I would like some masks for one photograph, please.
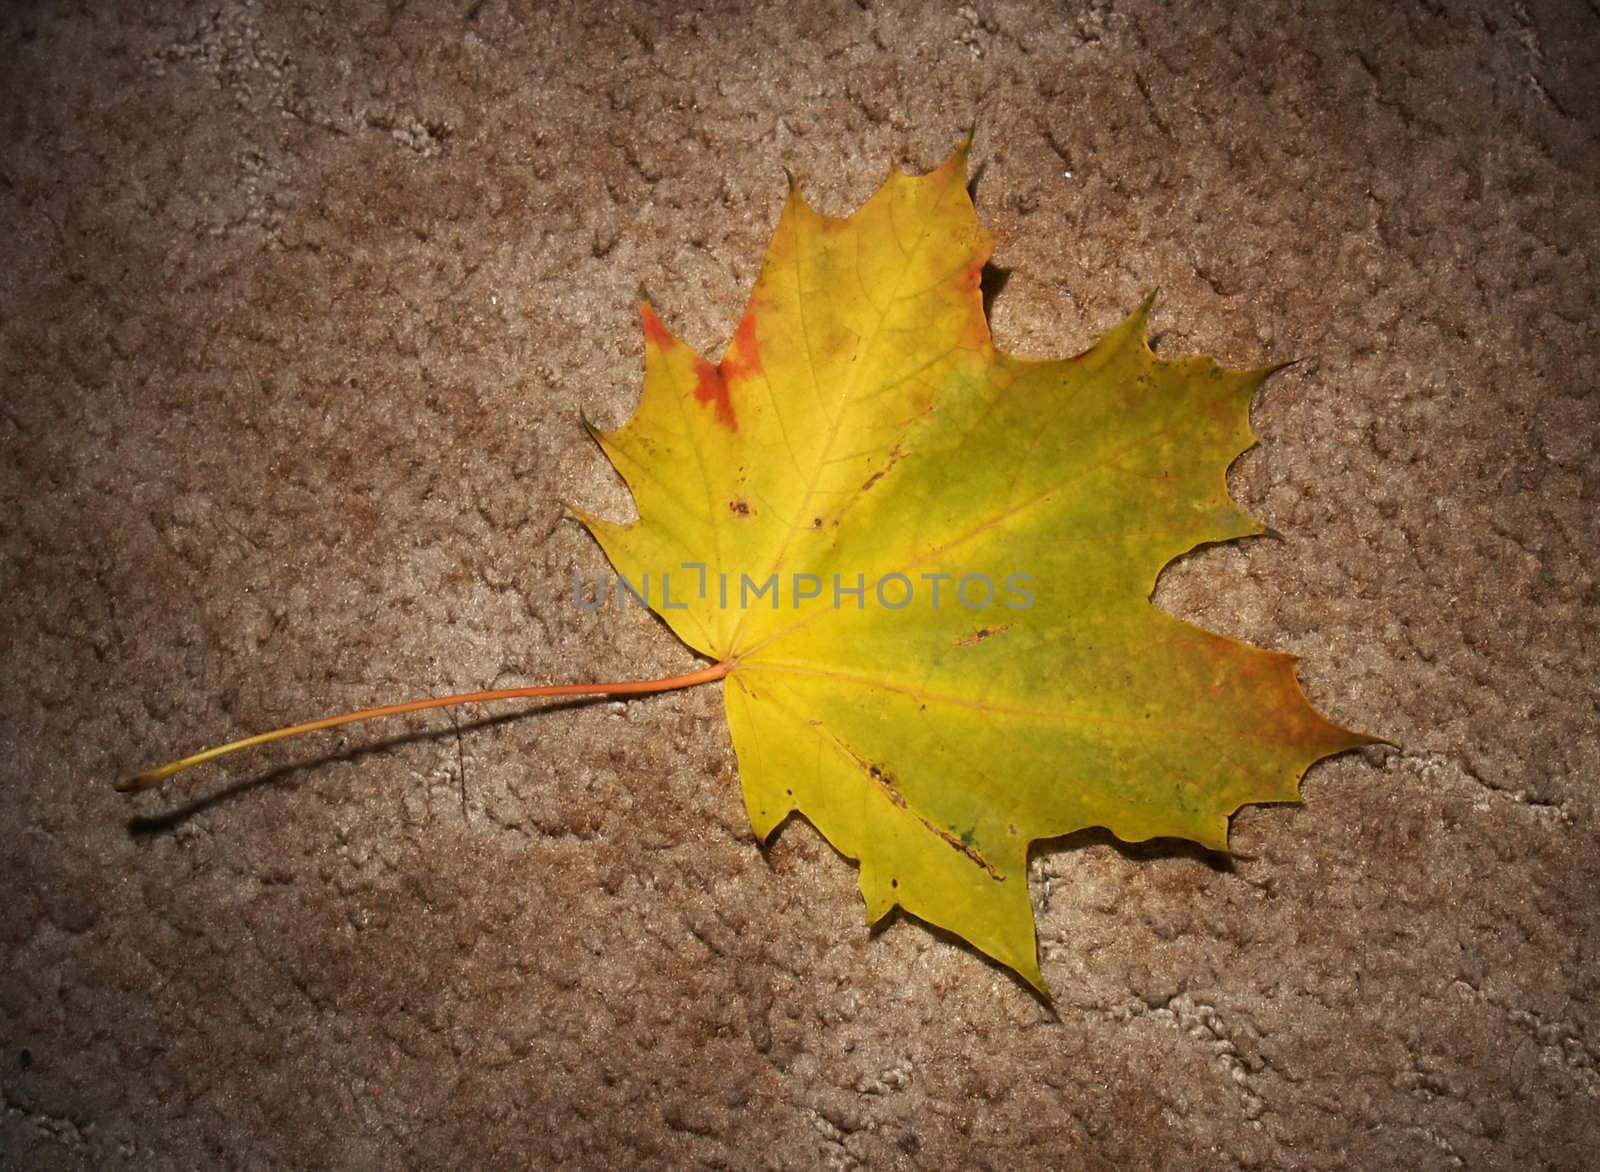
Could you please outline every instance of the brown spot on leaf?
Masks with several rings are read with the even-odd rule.
[[[737,499],[729,503],[729,507],[732,512],[739,516],[749,516],[754,515],[754,509],[748,502],[742,499]]]
[[[890,772],[874,764],[867,766],[868,775],[880,788],[889,801],[915,818],[931,833],[962,854],[985,871],[992,880],[1003,881],[1005,877],[969,842],[934,823],[910,807],[905,797],[896,786],[894,777]]]
[[[861,491],[865,491],[874,485],[890,470],[898,463],[903,454],[901,449],[897,443],[890,451],[886,461],[882,467],[871,473],[862,485]]]
[[[894,786],[894,780],[891,774],[876,765],[871,765],[868,769],[869,776],[881,787],[890,801],[902,808],[906,808],[907,804],[905,799]]]
[[[970,647],[1002,633],[1010,628],[1011,624],[1007,623],[994,627],[981,628],[964,636],[957,640],[956,647]]]

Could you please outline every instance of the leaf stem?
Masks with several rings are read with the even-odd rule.
[[[514,699],[571,696],[634,696],[687,688],[724,678],[733,666],[728,660],[692,672],[650,680],[581,684],[539,685],[471,692],[374,707],[286,726],[197,752],[152,769],[118,778],[114,788],[123,793],[155,787],[178,772],[231,753],[301,734],[377,718],[461,705]]]

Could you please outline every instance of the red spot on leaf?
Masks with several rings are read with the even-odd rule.
[[[741,380],[761,375],[764,373],[756,332],[756,310],[753,304],[743,317],[730,346],[720,365],[720,372],[726,381]]]
[[[723,373],[697,354],[693,360],[696,379],[694,395],[697,402],[714,406],[716,422],[737,432],[736,418]],[[642,320],[647,342],[664,355],[670,353],[681,344],[663,325],[649,304],[645,303],[642,308]],[[755,364],[759,370],[759,359]],[[745,332],[741,326],[740,335]]]
[[[731,383],[764,374],[756,332],[757,308],[753,303],[745,314],[721,363],[715,368],[702,359],[696,362],[696,370],[698,381],[695,393],[697,401],[715,406],[716,422],[737,432],[737,423],[729,387]]]
[[[716,422],[733,431],[737,431],[737,424],[727,385],[720,371],[703,358],[697,357],[695,363],[697,382],[694,394],[697,402],[714,406]]]
[[[972,310],[960,344],[971,349],[983,349],[990,343],[991,335],[986,316],[983,310],[981,289],[982,275],[987,259],[987,255],[980,255],[968,263],[957,278],[957,286],[962,293],[972,298]]]
[[[963,291],[968,293],[980,290],[982,273],[987,257],[979,256],[970,262],[963,270],[958,279],[958,287]]]
[[[695,394],[698,402],[715,405],[717,422],[737,432],[737,423],[729,387],[731,383],[764,374],[756,332],[757,308],[753,303],[745,314],[721,363],[716,368],[701,359],[696,366],[698,381]]]
[[[647,302],[642,305],[643,326],[647,340],[662,352],[668,352],[677,346],[677,341],[661,322]]]

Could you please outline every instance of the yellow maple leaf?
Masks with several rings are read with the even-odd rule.
[[[1375,739],[1334,726],[1311,708],[1294,677],[1293,660],[1177,621],[1148,602],[1157,575],[1171,559],[1198,545],[1263,532],[1228,496],[1225,469],[1252,441],[1248,404],[1267,371],[1226,371],[1207,358],[1163,362],[1145,344],[1149,300],[1087,352],[1066,360],[1024,361],[992,347],[979,278],[992,248],[966,193],[966,142],[939,169],[918,178],[894,171],[875,197],[847,220],[820,216],[792,189],[747,309],[725,357],[716,366],[673,337],[645,305],[646,379],[635,417],[597,439],[632,489],[640,518],[620,525],[579,512],[631,590],[712,664],[662,680],[504,688],[386,705],[258,733],[118,780],[121,790],[147,789],[186,768],[256,745],[353,722],[469,703],[532,697],[646,694],[721,680],[751,824],[763,840],[798,810],[859,867],[870,922],[898,907],[957,934],[1043,991],[1026,875],[1032,843],[1098,825],[1129,841],[1174,835],[1226,850],[1229,815],[1246,803],[1292,801],[1311,762]]]
[[[633,492],[640,518],[624,526],[581,514],[620,574],[691,647],[724,667],[726,706],[750,820],[763,840],[797,810],[859,866],[869,921],[897,906],[957,934],[1042,989],[1026,874],[1031,842],[1098,825],[1129,841],[1176,835],[1226,850],[1229,815],[1245,803],[1294,801],[1302,772],[1316,759],[1371,741],[1318,716],[1296,684],[1292,658],[1210,633],[1158,611],[1148,600],[1161,567],[1193,546],[1263,532],[1229,497],[1223,474],[1253,439],[1247,411],[1265,371],[1226,371],[1207,359],[1160,361],[1144,341],[1149,301],[1087,352],[1070,359],[1030,362],[992,346],[978,283],[993,242],[978,224],[966,187],[966,143],[933,173],[915,178],[895,170],[870,202],[845,220],[820,216],[792,189],[744,316],[724,359],[715,366],[670,335],[646,305],[646,382],[635,416],[598,440]]]

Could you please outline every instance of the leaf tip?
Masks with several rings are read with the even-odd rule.
[[[1044,979],[1038,959],[1038,945],[1036,933],[1029,931],[1027,948],[1014,951],[1007,951],[1005,955],[991,954],[996,961],[1023,981],[1040,997],[1048,1003],[1052,1000],[1050,991]]]
[[[1160,293],[1159,287],[1151,290],[1141,301],[1130,317],[1130,323],[1137,323],[1141,337],[1147,336],[1148,330],[1148,322]]]
[[[1395,750],[1401,750],[1402,746],[1388,738],[1352,730],[1329,722],[1339,740],[1338,746],[1328,752],[1325,756],[1332,756],[1340,753],[1373,746],[1382,746]]]
[[[975,137],[975,124],[970,124],[952,152],[950,159],[950,163],[959,165],[959,168],[964,174],[967,170],[969,158]]]
[[[647,342],[659,351],[665,352],[676,346],[677,340],[661,321],[647,296],[641,301],[640,310],[642,326]]]
[[[1025,968],[1019,968],[1014,970],[1038,995],[1048,1003],[1053,1003],[1052,995],[1044,980],[1039,964],[1035,961]]]
[[[1282,361],[1252,370],[1251,373],[1257,376],[1261,382],[1280,372],[1293,367],[1307,364],[1313,362],[1311,358],[1300,357]]]
[[[1223,854],[1229,853],[1229,836],[1231,815],[1223,813],[1206,820],[1207,824],[1199,828],[1194,840],[1206,849]],[[1296,786],[1296,791],[1289,801],[1298,801],[1299,797]]]

